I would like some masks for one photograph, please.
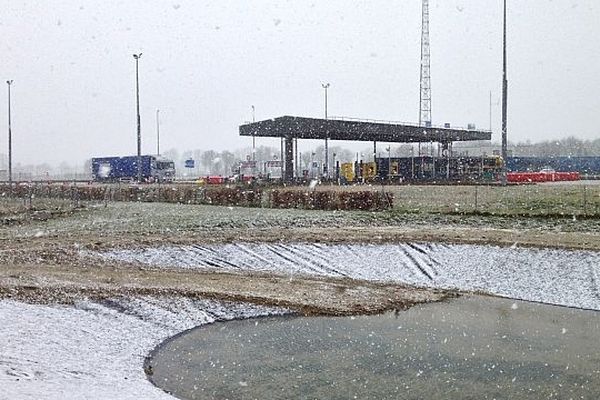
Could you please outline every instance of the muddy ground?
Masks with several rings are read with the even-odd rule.
[[[442,241],[446,242],[547,247],[600,250],[600,232],[597,219],[560,218],[511,218],[495,216],[385,212],[381,213],[254,209],[208,206],[148,203],[129,203],[87,204],[77,207],[66,204],[40,205],[35,209],[5,207],[4,223],[0,229],[0,297],[30,302],[55,303],[69,303],[84,298],[100,299],[136,294],[199,297],[252,302],[265,305],[286,307],[305,314],[331,314],[374,313],[392,309],[404,309],[416,303],[441,300],[456,293],[347,279],[239,273],[205,272],[156,268],[129,263],[103,260],[90,256],[88,250],[157,246],[167,244],[249,242],[385,243]]]

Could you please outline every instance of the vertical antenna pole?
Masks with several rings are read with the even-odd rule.
[[[326,122],[327,126],[326,128],[325,147],[324,152],[325,150],[325,160],[323,174],[328,180],[329,176],[329,165],[328,142],[328,123]],[[330,85],[329,83],[321,84],[324,89],[325,99],[325,120],[329,119],[328,118],[328,89]]]
[[[255,145],[255,128],[253,128],[252,135],[252,161],[255,161],[256,146]],[[253,105],[251,105],[252,113],[252,122],[255,123],[255,106]]]
[[[157,142],[157,156],[160,155],[160,137],[159,118],[159,114],[160,110],[158,108],[156,111],[156,124]]]
[[[141,128],[140,109],[139,86],[139,59],[143,53],[138,54],[134,54],[133,56],[135,60],[136,72],[136,105],[137,127],[137,178],[139,184],[142,180],[142,172],[141,141]]]
[[[12,195],[12,138],[11,115],[11,86],[14,80],[7,80],[8,90],[8,174],[9,190],[9,194]]]
[[[489,98],[489,127],[490,133],[492,130],[492,92],[490,89]]]
[[[504,163],[502,177],[502,185],[507,185],[507,165],[506,167],[507,159],[507,95],[508,90],[507,69],[506,32],[506,24],[507,26],[506,17],[507,13],[506,0],[504,0],[503,5],[503,76],[502,109],[502,157]]]

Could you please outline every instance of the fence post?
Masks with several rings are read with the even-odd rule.
[[[478,208],[478,186],[476,183],[475,188],[475,212],[477,212]]]

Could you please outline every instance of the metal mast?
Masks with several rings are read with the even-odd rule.
[[[420,103],[419,126],[431,126],[431,86],[430,63],[430,47],[429,24],[429,0],[422,0],[422,24],[421,47],[420,85]],[[420,142],[419,144],[419,154],[420,152]]]
[[[160,110],[158,108],[156,111],[156,123],[157,145],[157,156],[161,155],[160,154],[160,135],[159,118],[159,114]]]
[[[135,60],[136,68],[136,104],[137,126],[137,171],[138,183],[141,183],[142,179],[142,172],[141,141],[141,126],[140,113],[139,90],[139,60],[143,53],[133,54]]]
[[[329,165],[328,142],[328,132],[326,128],[325,147],[325,160],[323,174],[327,178],[329,178]],[[325,98],[325,118],[327,121],[328,117],[328,88],[330,87],[330,83],[324,83],[326,84],[322,84],[323,90],[324,88]]]
[[[11,115],[11,85],[13,84],[13,80],[7,80],[8,90],[8,172],[9,190],[9,194],[13,194],[12,183],[12,138]]]
[[[502,178],[502,184],[506,186],[507,179],[506,175],[507,169],[506,170],[507,154],[507,101],[508,91],[507,68],[506,36],[506,9],[506,0],[504,0],[503,5],[503,76],[502,85],[503,89],[502,98],[502,157],[504,162]]]

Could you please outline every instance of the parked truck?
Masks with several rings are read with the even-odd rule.
[[[140,157],[136,156],[110,157],[104,157],[92,158],[92,177],[94,181],[103,182],[134,181],[138,179],[138,161],[141,160],[141,178],[143,182],[168,182],[173,180],[175,176],[175,166],[172,160],[160,156],[148,155],[143,155]]]

